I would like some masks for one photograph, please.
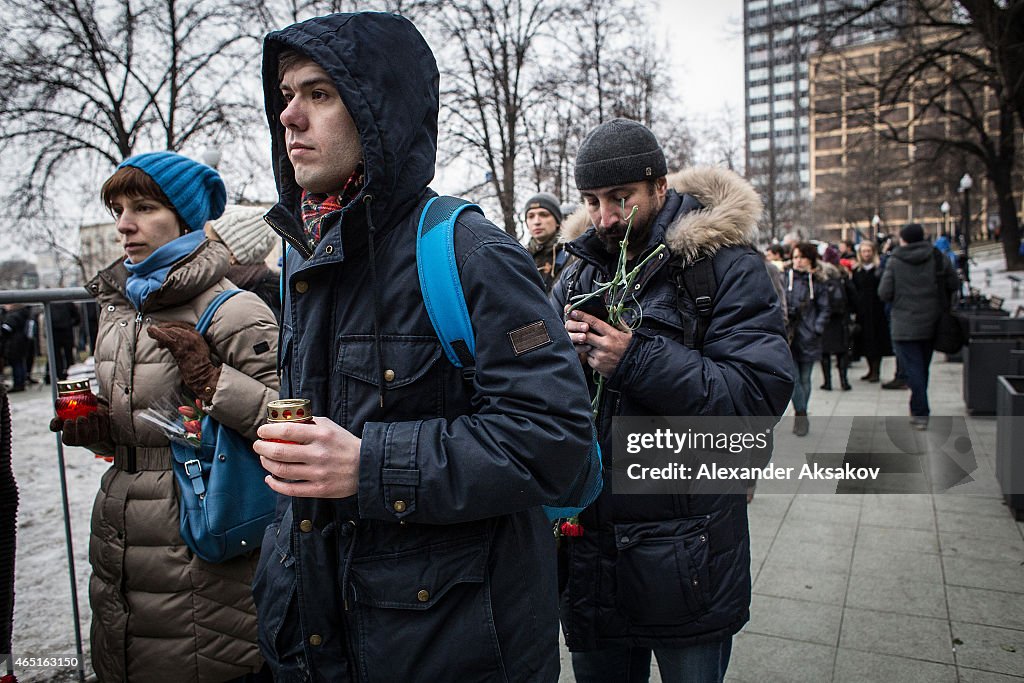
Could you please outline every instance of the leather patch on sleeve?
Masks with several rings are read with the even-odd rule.
[[[531,351],[553,342],[547,331],[545,324],[543,320],[539,320],[508,332],[509,338],[516,356],[520,356]]]
[[[252,346],[254,353],[259,354],[265,353],[270,350],[270,346],[268,342],[262,341]]]

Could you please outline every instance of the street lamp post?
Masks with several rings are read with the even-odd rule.
[[[962,237],[963,257],[962,269],[965,282],[970,283],[969,264],[969,249],[971,237],[970,215],[970,202],[969,204],[970,191],[973,185],[973,181],[969,173],[965,173],[962,177],[959,184],[959,189],[963,194],[963,223],[961,237]]]
[[[947,236],[949,231],[948,220],[951,207],[948,201],[944,200],[939,207],[943,217],[943,221],[942,226],[943,227],[942,234]]]
[[[881,223],[881,218],[876,212],[873,216],[871,220],[871,224],[873,232],[873,237],[877,244],[879,233],[878,229]]]

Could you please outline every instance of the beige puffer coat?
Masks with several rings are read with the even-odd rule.
[[[159,400],[173,401],[184,392],[177,365],[169,352],[158,347],[145,331],[148,326],[169,320],[194,324],[218,292],[234,287],[225,277],[230,256],[221,243],[207,241],[172,267],[162,287],[150,294],[139,314],[124,294],[128,273],[120,261],[103,271],[88,286],[101,307],[95,358],[101,399],[110,405],[111,443],[94,445],[92,450],[115,454],[114,466],[104,474],[93,510],[89,555],[93,571],[90,583],[92,661],[100,682],[227,681],[260,668],[255,611],[249,587],[259,551],[215,566],[194,557],[178,533],[178,491],[173,477],[168,439],[139,415]],[[207,411],[219,421],[252,438],[263,419],[265,402],[277,398],[278,378],[276,372],[277,327],[270,309],[255,295],[244,291],[225,302],[215,315],[205,338],[222,364],[220,378]],[[135,446],[137,472],[126,471],[129,446]]]

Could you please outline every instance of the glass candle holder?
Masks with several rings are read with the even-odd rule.
[[[301,423],[314,424],[310,399],[281,399],[268,402],[267,407],[267,423]],[[303,480],[286,479],[270,474],[274,478],[287,483],[296,483]],[[293,444],[291,441],[276,439],[264,439],[271,442]]]
[[[98,409],[98,400],[91,390],[89,380],[62,380],[57,383],[58,396],[55,402],[56,416],[63,420],[72,420],[89,415]]]

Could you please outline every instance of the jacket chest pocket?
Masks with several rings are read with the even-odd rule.
[[[354,561],[350,572],[356,606],[354,613],[361,679],[370,683],[415,680],[432,681],[451,680],[450,659],[458,658],[460,679],[476,681],[505,681],[495,629],[487,573],[488,540],[484,534],[455,541],[416,548],[405,552]],[[400,648],[401,656],[395,656],[395,644]]]
[[[708,518],[698,517],[646,523],[615,524],[615,538],[617,553],[615,568],[617,605],[636,626],[678,625],[692,622],[708,611],[710,602],[709,569],[709,545]]]
[[[389,422],[432,418],[441,415],[444,397],[441,358],[442,352],[438,339],[431,337],[401,336],[384,336],[381,341],[381,357],[379,363],[375,343],[371,335],[340,337],[338,352],[337,371],[340,381],[334,383],[332,401],[338,409],[344,426],[361,425],[373,416],[379,416],[379,402],[382,387]]]
[[[681,312],[676,300],[674,291],[660,291],[651,300],[642,302],[642,312],[641,327],[681,343],[694,332],[696,325],[696,314],[686,302],[682,303],[686,310]],[[634,318],[630,317],[627,322],[633,326]]]

